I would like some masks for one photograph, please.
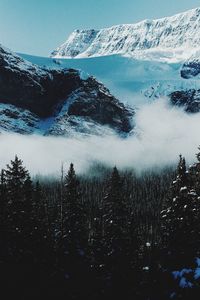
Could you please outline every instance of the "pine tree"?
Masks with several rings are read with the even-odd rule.
[[[34,187],[33,198],[33,210],[34,228],[33,237],[34,239],[35,251],[37,254],[37,259],[38,259],[42,262],[48,262],[49,259],[52,259],[47,255],[49,254],[51,255],[53,251],[53,244],[50,233],[48,221],[48,214],[46,206],[46,200],[43,194],[42,188],[38,180],[37,180]],[[39,249],[38,245],[40,245]]]
[[[199,151],[196,155],[197,159],[197,162],[190,166],[189,169],[189,173],[191,180],[191,184],[193,188],[197,191],[198,195],[200,195],[200,153]],[[200,147],[198,148],[199,150],[200,152]]]
[[[40,182],[37,180],[34,187],[33,198],[33,214],[36,221],[37,219],[37,226],[40,231],[43,232],[45,239],[48,234],[49,236],[49,231],[48,216],[46,200],[44,195],[42,189]]]
[[[163,240],[164,254],[164,258],[167,264],[174,267],[179,266],[183,266],[192,261],[197,254],[197,250],[199,246],[199,241],[200,226],[198,225],[199,213],[199,208],[198,197],[195,189],[191,186],[191,182],[190,175],[186,169],[185,160],[181,155],[177,170],[177,177],[173,184],[171,188],[170,195],[167,204],[167,208],[161,212],[162,224]]]
[[[130,228],[127,201],[125,197],[123,182],[116,167],[113,170],[108,186],[106,194],[103,200],[103,238],[104,256],[105,272],[107,273],[106,277],[110,277],[111,282],[111,286],[114,286],[116,294],[120,293],[123,289],[123,287],[127,284],[131,265],[131,258],[134,254],[131,244]]]
[[[84,205],[81,201],[80,193],[79,182],[76,175],[73,164],[71,162],[69,170],[65,178],[64,185],[63,195],[62,214],[63,218],[62,223],[62,235],[57,247],[58,247],[58,265],[61,271],[65,277],[69,278],[68,283],[70,284],[70,288],[74,294],[80,293],[80,295],[86,291],[87,271],[88,268],[86,263],[87,259],[88,237],[88,233],[87,222]],[[79,286],[79,291],[74,285],[75,281]]]
[[[31,250],[26,247],[31,247],[31,240],[33,229],[32,202],[32,184],[31,179],[29,173],[25,168],[22,161],[16,156],[14,161],[11,161],[11,165],[7,165],[7,169],[5,171],[5,178],[7,190],[7,195],[8,205],[7,212],[8,210],[7,221],[7,228],[11,243],[12,243],[11,248],[19,255],[18,259],[22,258],[24,259],[29,250]],[[18,256],[15,254],[16,260]]]
[[[89,240],[90,251],[91,263],[90,263],[94,273],[96,273],[96,276],[100,276],[99,275],[104,267],[104,260],[103,241],[103,235],[102,216],[103,218],[102,211],[102,205],[100,204],[96,209],[92,218],[90,226],[90,242]]]
[[[107,192],[104,198],[104,214],[103,218],[104,228],[104,237],[108,240],[112,240],[110,241],[116,242],[120,240],[125,237],[125,233],[127,229],[127,208],[125,200],[123,194],[123,185],[122,180],[116,167],[115,167],[112,174],[107,191]],[[110,245],[112,250],[113,247]]]
[[[63,230],[66,237],[68,241],[72,246],[77,248],[77,249],[81,250],[81,245],[85,244],[86,236],[85,232],[86,226],[86,218],[84,208],[80,198],[79,186],[79,182],[76,175],[73,164],[71,164],[67,175],[65,179],[64,190],[63,216]]]
[[[13,202],[17,200],[15,199],[21,199],[21,196],[25,181],[26,181],[29,176],[29,174],[27,170],[23,166],[23,162],[16,156],[15,155],[15,160],[10,162],[12,163],[9,165],[7,165],[7,169],[5,170],[6,182],[8,190],[9,198],[10,202]]]
[[[8,208],[7,201],[8,203],[7,195],[7,191],[5,175],[5,171],[2,169],[0,177],[0,257],[2,258],[6,256],[7,252],[7,241],[8,243],[7,234],[7,221],[8,211],[7,213]]]
[[[7,192],[6,183],[5,174],[5,170],[2,169],[1,171],[0,180],[0,228],[3,230],[5,230],[4,226],[5,226],[6,219],[7,201]]]
[[[62,233],[61,242],[64,248],[64,252],[68,253],[72,256],[79,256],[84,255],[84,249],[87,242],[86,217],[83,205],[81,202],[80,195],[79,186],[79,182],[76,175],[73,164],[71,162],[69,170],[66,176],[64,181],[64,185],[62,210]]]

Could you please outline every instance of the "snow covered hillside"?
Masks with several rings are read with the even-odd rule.
[[[133,57],[139,59],[155,60],[173,62],[183,61],[189,58],[193,53],[194,49],[200,48],[200,8],[196,8],[173,16],[155,20],[145,20],[135,24],[124,24],[98,30],[88,29],[90,30],[77,30],[73,32],[65,43],[52,52],[51,57],[79,58],[103,56],[117,54]]]
[[[69,68],[51,68],[48,64],[44,65],[35,64],[15,54],[8,49],[0,46],[0,131],[12,131],[20,133],[37,133],[45,135],[63,135],[67,136],[92,134],[95,135],[102,135],[110,133],[121,134],[127,133],[133,129],[132,119],[134,112],[132,109],[127,107],[114,97],[105,86],[92,77],[87,76],[76,70]]]

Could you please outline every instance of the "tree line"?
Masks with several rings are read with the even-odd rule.
[[[0,184],[0,272],[2,289],[6,290],[7,295],[14,292],[22,298],[38,297],[58,299],[117,299],[123,297],[127,299],[192,299],[199,296],[199,285],[198,278],[192,277],[192,271],[196,260],[200,255],[200,221],[200,154],[197,154],[197,162],[187,169],[185,160],[181,155],[176,172],[172,167],[158,172],[148,171],[139,176],[132,171],[119,171],[116,166],[111,171],[98,166],[96,172],[102,174],[97,176],[77,176],[72,163],[66,173],[62,170],[60,180],[44,180],[31,179],[30,173],[23,165],[22,160],[17,157],[1,171]],[[181,277],[177,274],[187,274]]]

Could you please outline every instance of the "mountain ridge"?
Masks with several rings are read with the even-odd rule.
[[[123,24],[97,30],[92,29],[86,30],[76,30],[71,34],[66,42],[52,52],[51,56],[54,57],[77,58],[103,56],[116,54],[127,55],[137,58],[144,58],[149,59],[149,57],[155,59],[156,53],[150,53],[157,51],[171,60],[175,59],[184,60],[188,59],[193,53],[194,48],[200,47],[200,8],[196,8],[191,10],[168,17],[152,20],[147,19],[134,24]],[[171,53],[164,53],[168,51]]]

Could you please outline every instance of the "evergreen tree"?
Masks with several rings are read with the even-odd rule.
[[[173,184],[171,188],[170,195],[167,203],[168,207],[161,212],[162,224],[163,240],[164,254],[163,252],[164,259],[168,266],[178,267],[183,266],[191,262],[198,253],[200,233],[199,216],[199,203],[197,194],[195,189],[191,185],[190,174],[187,172],[185,164],[185,159],[180,156],[180,159],[177,170],[177,177]]]
[[[187,172],[186,167],[186,163],[185,158],[180,155],[179,157],[179,161],[177,169],[177,181],[178,179],[181,185],[182,186],[186,185],[188,182]]]
[[[7,169],[5,171],[5,179],[7,190],[7,198],[8,202],[7,213],[7,228],[9,236],[10,241],[12,244],[11,248],[15,252],[15,256],[17,260],[17,255],[19,255],[18,259],[25,258],[25,251],[28,255],[30,245],[30,241],[32,236],[33,228],[32,203],[32,184],[29,173],[25,168],[22,161],[16,156],[14,161],[11,161],[11,165],[7,165]]]
[[[5,175],[5,171],[2,169],[0,177],[0,256],[1,258],[6,256],[7,248],[7,242],[8,242],[6,230],[7,228],[7,212],[8,208],[7,201],[8,203],[7,195],[7,191]]]
[[[127,200],[124,196],[125,195],[124,190],[123,181],[119,174],[119,173],[116,167],[113,170],[108,186],[106,194],[103,200],[103,238],[104,256],[105,272],[107,273],[106,278],[110,277],[111,290],[115,287],[115,290],[111,291],[111,296],[114,296],[113,292],[117,294],[116,295],[123,291],[123,295],[126,291],[126,287],[125,287],[129,280],[130,271],[131,263],[131,257],[134,256],[134,252],[132,252],[130,230],[129,217],[128,213]]]
[[[93,266],[97,271],[98,272],[101,267],[102,269],[103,259],[103,237],[102,218],[102,207],[98,207],[95,213],[95,217],[93,219],[91,225],[92,230],[90,241],[91,254],[92,258],[92,262],[91,262]]]
[[[13,161],[11,161],[10,165],[7,165],[7,169],[5,170],[6,182],[8,190],[9,200],[9,202],[14,202],[19,199],[21,199],[21,197],[25,181],[29,178],[29,174],[28,172],[23,165],[23,161],[17,158],[19,157],[15,156],[15,160]]]
[[[6,219],[7,201],[7,192],[6,183],[5,172],[2,168],[0,178],[0,229],[1,227],[2,231],[6,229],[4,227],[5,225]]]
[[[40,182],[37,180],[35,184],[33,195],[33,211],[34,219],[37,220],[37,224],[38,230],[40,230],[43,234],[45,239],[49,235],[49,231],[48,216],[47,206],[46,199],[42,190],[42,188]]]
[[[76,176],[73,164],[71,164],[69,170],[65,179],[64,190],[63,216],[63,228],[64,234],[70,245],[74,248],[81,250],[82,245],[86,242],[87,238],[86,233],[86,219],[84,207],[81,202],[79,188],[79,182]]]
[[[104,228],[104,238],[107,240],[113,241],[114,243],[121,240],[121,239],[125,238],[127,230],[127,209],[126,202],[124,198],[123,184],[120,176],[116,167],[113,170],[107,191],[107,192],[104,198],[104,214],[103,218]],[[110,243],[110,249],[113,249],[113,247]],[[121,246],[118,244],[119,248]]]
[[[62,204],[63,210],[62,216],[63,216],[62,224],[63,232],[60,241],[58,245],[58,255],[59,265],[62,272],[69,278],[68,283],[70,287],[74,294],[84,293],[86,288],[85,279],[87,282],[87,270],[86,266],[88,241],[88,233],[86,216],[84,207],[81,201],[80,193],[79,188],[79,182],[76,175],[73,164],[71,164],[68,172],[65,178],[64,186],[63,205]],[[79,284],[79,289],[78,291],[75,285],[75,277],[76,279],[76,283]]]
[[[48,221],[48,216],[47,207],[44,195],[42,191],[42,188],[38,180],[37,180],[34,187],[33,198],[33,210],[34,228],[33,237],[34,239],[35,251],[37,254],[37,258],[41,264],[41,262],[49,262],[49,259],[50,261],[53,250],[53,242],[50,233]],[[38,245],[39,243],[40,247],[38,249]]]
[[[197,159],[197,162],[190,166],[189,169],[189,173],[191,180],[191,184],[193,188],[197,191],[198,195],[200,195],[200,153],[199,151],[196,155]],[[200,147],[198,148],[199,150],[200,152]]]

